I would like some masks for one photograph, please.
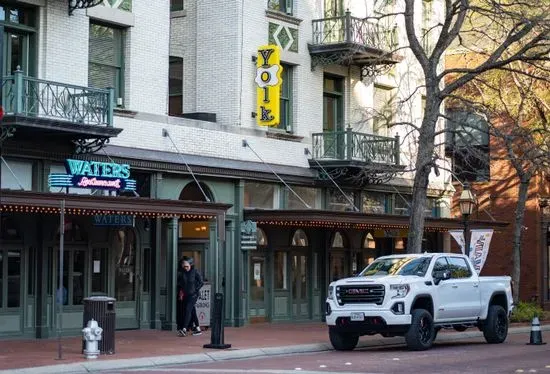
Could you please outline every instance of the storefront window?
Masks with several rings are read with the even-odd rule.
[[[251,182],[246,182],[244,190],[244,202],[245,208],[253,208],[270,209],[277,208],[278,206],[276,198],[277,198],[276,189],[276,185],[272,184]]]
[[[296,186],[292,186],[293,191],[305,202],[313,209],[319,208],[318,204],[319,200],[318,196],[320,196],[320,190],[318,189],[306,187]],[[303,202],[293,193],[289,190],[285,188],[287,199],[287,209],[307,209]]]
[[[376,192],[368,192],[366,191],[362,193],[362,210],[364,213],[381,214],[386,213],[386,198],[385,194]]]
[[[275,270],[274,279],[274,289],[284,290],[288,289],[288,283],[287,260],[287,252],[275,252],[274,257],[274,272]]]
[[[337,211],[353,211],[354,207],[352,203],[355,201],[355,192],[348,192],[344,191],[344,194],[337,189],[328,189],[328,210]]]
[[[7,308],[20,307],[21,281],[21,250],[7,250],[8,256],[8,274],[7,284],[8,288],[7,293]]]
[[[396,194],[394,197],[395,201],[394,206],[394,214],[399,215],[403,215],[408,216],[410,213],[410,209],[412,202],[411,196],[407,195]]]
[[[63,301],[63,305],[81,305],[83,301],[85,286],[84,282],[85,278],[85,257],[86,251],[68,248],[63,250],[63,288],[57,292],[57,302]],[[58,250],[56,258],[59,259],[59,252]],[[57,281],[57,273],[55,276]]]
[[[337,252],[332,252],[330,255],[330,260],[329,277],[330,281],[335,281],[346,277],[350,275],[347,270],[346,261],[346,255],[342,250]]]

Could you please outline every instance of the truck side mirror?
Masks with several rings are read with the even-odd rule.
[[[451,277],[450,271],[448,270],[438,270],[440,271],[435,271],[433,272],[434,284],[437,285],[441,282],[441,281],[450,279]]]

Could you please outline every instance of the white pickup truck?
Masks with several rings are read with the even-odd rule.
[[[469,259],[463,255],[447,253],[424,253],[426,254],[395,255],[379,257],[356,276],[332,282],[329,286],[326,304],[326,321],[329,328],[330,341],[336,350],[353,350],[357,344],[359,336],[379,334],[385,337],[404,336],[408,348],[412,350],[425,350],[431,347],[438,331],[443,328],[453,328],[459,332],[471,327],[476,327],[483,332],[485,338],[488,343],[501,343],[507,338],[509,317],[513,307],[513,301],[511,289],[511,278],[507,276],[493,277],[479,277]]]

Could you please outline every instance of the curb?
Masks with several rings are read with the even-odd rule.
[[[114,359],[102,361],[90,361],[68,364],[62,364],[18,369],[0,370],[0,373],[23,374],[56,374],[60,373],[71,374],[81,374],[108,370],[139,369],[173,365],[179,365],[220,361],[227,360],[266,357],[290,354],[332,351],[332,346],[328,343],[314,343],[316,344],[295,345],[245,349],[239,350],[220,351],[192,354],[162,356],[127,359]],[[357,348],[369,348],[404,344],[404,338],[400,337],[392,338],[376,338],[358,343]],[[478,338],[483,336],[482,332],[475,331],[444,333],[438,335],[437,341],[453,341],[471,338]],[[515,327],[509,329],[509,334],[518,334],[530,332],[531,326]],[[541,331],[550,331],[550,325],[541,327]]]

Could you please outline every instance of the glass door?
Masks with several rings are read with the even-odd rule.
[[[114,296],[116,300],[116,325],[117,329],[139,328],[139,309],[138,290],[139,282],[137,261],[138,257],[136,243],[137,245],[136,236],[134,230],[130,228],[116,230],[113,244],[112,259],[114,262]]]
[[[308,260],[308,256],[302,253],[293,253],[291,256],[291,287],[292,309],[292,315],[293,319],[309,319],[309,283]]]
[[[16,71],[18,67],[22,70],[24,75],[28,75],[29,71],[29,36],[23,33],[14,32],[7,29],[4,33],[4,55],[6,56],[4,59],[4,75],[11,75]]]
[[[268,294],[266,284],[266,256],[262,253],[252,253],[251,251],[249,266],[249,283],[250,287],[249,310],[250,322],[264,322],[268,320],[268,304],[267,306]]]
[[[323,128],[324,150],[323,157],[342,159],[344,156],[345,136],[343,122],[343,79],[339,78],[325,76],[324,81],[323,106]]]

